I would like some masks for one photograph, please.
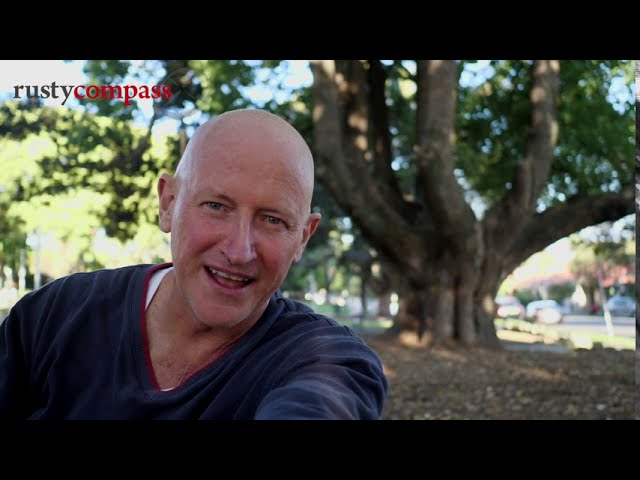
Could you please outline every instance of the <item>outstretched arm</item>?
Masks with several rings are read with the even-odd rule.
[[[357,337],[342,337],[340,338],[327,338],[319,343],[316,338],[311,345],[302,345],[297,351],[278,386],[268,393],[257,409],[255,418],[276,420],[291,419],[303,420],[318,419],[380,419],[388,384],[377,355]]]

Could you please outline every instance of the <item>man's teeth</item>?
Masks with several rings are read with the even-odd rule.
[[[247,282],[250,280],[249,279],[242,277],[215,270],[211,268],[209,268],[209,270],[212,274],[216,275],[229,279],[240,282]]]

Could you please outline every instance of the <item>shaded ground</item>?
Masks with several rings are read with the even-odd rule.
[[[515,350],[494,351],[476,348],[471,350],[459,349],[428,348],[379,336],[365,336],[366,342],[380,354],[390,383],[390,391],[383,414],[383,419],[639,419],[635,411],[637,392],[635,381],[635,355],[633,350],[596,349],[592,350],[564,350],[564,353],[549,349],[541,351]]]

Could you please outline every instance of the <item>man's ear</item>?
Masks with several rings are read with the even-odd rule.
[[[303,231],[303,237],[302,241],[294,258],[294,263],[298,263],[302,256],[304,250],[311,236],[313,235],[317,228],[321,217],[321,213],[315,212],[310,214],[306,224]]]
[[[171,222],[175,200],[175,179],[170,175],[166,173],[163,173],[158,180],[157,189],[159,200],[159,215],[160,227],[163,232],[168,233],[171,231]]]

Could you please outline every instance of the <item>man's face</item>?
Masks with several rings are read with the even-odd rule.
[[[161,203],[161,225],[164,232],[171,231],[171,248],[180,303],[185,302],[184,308],[200,322],[213,327],[234,327],[246,319],[252,325],[263,313],[271,296],[284,280],[292,263],[299,260],[308,239],[317,226],[320,215],[308,213],[309,195],[295,168],[297,151],[286,142],[280,142],[265,134],[243,135],[241,142],[231,134],[193,149],[191,174],[174,182],[170,177],[160,181]],[[162,214],[163,197],[165,197],[166,215]]]

